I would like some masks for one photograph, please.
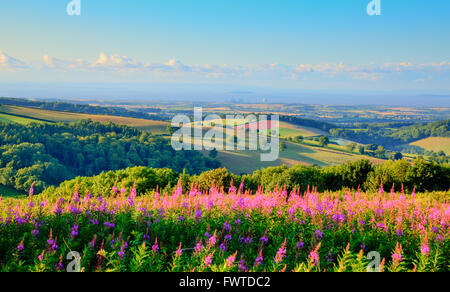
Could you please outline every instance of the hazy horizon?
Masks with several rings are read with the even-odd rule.
[[[38,99],[102,101],[120,102],[135,101],[143,102],[170,101],[178,102],[183,101],[206,102],[279,103],[313,104],[332,105],[362,105],[428,107],[450,107],[450,96],[439,92],[416,91],[410,92],[385,92],[381,91],[359,92],[312,90],[293,90],[277,88],[243,87],[216,85],[210,85],[162,84],[52,84],[45,83],[39,84],[34,83],[20,84],[0,84],[0,96],[5,97],[33,99]]]

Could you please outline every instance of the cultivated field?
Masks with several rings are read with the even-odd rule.
[[[280,122],[280,137],[285,138],[294,138],[299,136],[306,137],[310,137],[326,135],[328,134],[320,130],[308,127],[299,126],[284,122]]]
[[[425,139],[424,139],[410,144],[416,146],[423,148],[427,150],[435,151],[436,152],[443,151],[448,155],[450,155],[450,138],[448,137],[432,137]]]
[[[94,115],[77,113],[43,110],[31,108],[12,106],[1,105],[0,108],[0,112],[27,117],[30,119],[38,119],[56,122],[72,122],[85,119],[90,119],[99,122],[111,122],[138,128],[145,131],[151,132],[155,134],[160,134],[165,133],[167,124],[169,123],[161,121],[156,121],[123,117],[100,115]]]
[[[8,114],[2,113],[0,108],[0,121],[3,122],[24,124],[28,124],[33,122],[38,123],[42,123],[43,121],[31,118],[16,116]]]

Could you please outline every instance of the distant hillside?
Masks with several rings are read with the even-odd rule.
[[[290,123],[299,126],[304,126],[321,130],[321,131],[330,132],[328,131],[337,127],[337,126],[333,124],[321,121],[308,119],[301,118],[294,116],[280,116],[280,121],[282,121]]]
[[[131,118],[118,116],[89,114],[79,113],[65,112],[17,106],[4,105],[0,105],[0,120],[20,123],[23,124],[27,124],[31,122],[60,122],[69,123],[88,119],[99,122],[110,122],[137,128],[141,130],[150,132],[153,134],[162,134],[166,132],[166,128],[169,124],[168,122],[144,119]]]
[[[385,161],[385,160],[358,154],[345,152],[341,150],[338,150],[289,142],[284,142],[286,148],[280,152],[279,159],[273,162],[261,162],[260,158],[261,152],[259,151],[219,151],[217,158],[222,164],[224,166],[231,171],[238,174],[245,173],[251,173],[263,167],[278,166],[285,165],[289,166],[302,165],[310,166],[314,165],[322,167],[339,165],[351,161],[356,161],[362,159],[367,159],[376,165]],[[208,151],[203,151],[204,155],[208,155]]]
[[[371,144],[382,145],[388,148],[397,146],[400,144],[405,144],[409,143],[430,137],[450,137],[450,120],[441,121],[427,124],[422,124],[422,123],[404,126],[397,125],[399,123],[391,124],[366,124],[362,125],[358,128],[335,128],[330,130],[330,134],[335,137],[343,138],[365,144]]]
[[[15,123],[0,123],[0,184],[18,189],[26,192],[34,181],[36,189],[41,189],[48,185],[56,185],[63,181],[79,175],[84,176],[89,176],[97,174],[103,171],[116,170],[132,166],[167,167],[179,172],[186,171],[193,174],[221,166],[218,161],[204,157],[200,152],[192,151],[174,151],[166,140],[134,128],[109,123],[103,124],[91,121],[84,120],[68,124],[57,123],[51,124],[47,123],[22,125]]]
[[[280,153],[280,158],[274,162],[270,163],[264,163],[260,161],[261,152],[247,151],[221,151],[217,158],[224,166],[237,173],[250,173],[262,167],[277,166],[284,164],[291,166],[299,164],[324,166],[337,165],[348,161],[354,161],[358,159],[367,158],[367,156],[344,152],[343,149],[325,149],[318,147],[307,145],[300,145],[293,143],[286,143],[286,149]],[[88,119],[99,122],[111,122],[136,128],[156,134],[164,134],[169,123],[167,122],[130,118],[76,113],[55,111],[24,107],[1,105],[0,112],[6,113],[12,117],[25,117],[29,118],[22,124],[28,124],[33,121],[63,122],[68,123],[78,121],[84,119]],[[309,137],[327,135],[327,132],[311,127],[313,125],[325,127],[329,126],[328,124],[304,119],[294,119],[297,123],[303,125],[298,125],[286,122],[280,122],[280,133],[283,138],[298,137],[296,136]],[[203,151],[204,157],[209,157],[209,151]],[[372,158],[368,158],[377,163],[383,160]]]
[[[449,120],[426,124],[416,124],[408,122],[370,123],[350,123],[344,127],[321,121],[303,118],[296,116],[280,115],[280,135],[282,139],[284,148],[281,152],[279,159],[271,163],[261,163],[260,158],[260,152],[246,151],[219,151],[217,158],[225,166],[237,173],[248,173],[263,167],[285,165],[291,166],[299,164],[325,166],[336,165],[349,161],[366,158],[376,163],[395,157],[408,157],[408,153],[415,157],[420,154],[429,160],[434,160],[440,163],[445,163],[449,158],[422,149],[410,143],[435,136],[444,137],[450,137],[449,126]],[[99,122],[111,122],[132,127],[167,138],[169,122],[146,119],[151,115],[144,119],[119,115],[135,115],[137,112],[118,108],[99,107],[66,103],[33,101],[21,99],[0,98],[0,102],[18,104],[27,106],[9,105],[0,105],[0,121],[21,123],[26,125],[32,122],[45,123],[63,122],[68,123],[88,119]],[[331,136],[329,146],[323,147],[317,142],[320,136]],[[429,140],[428,149],[434,148],[440,151],[443,147],[431,145],[433,140]],[[216,157],[207,151],[202,151],[205,157]],[[110,114],[94,114],[85,112],[112,113]],[[51,110],[42,108],[50,108],[59,110]]]
[[[151,115],[147,113],[139,111],[133,111],[120,107],[113,107],[93,106],[84,104],[80,104],[64,102],[51,102],[14,98],[0,97],[0,104],[34,108],[47,110],[67,112],[90,114],[101,115],[106,115],[115,116],[136,118],[140,119],[159,120],[165,120],[159,115]],[[161,111],[158,109],[152,109],[153,112],[158,113]]]

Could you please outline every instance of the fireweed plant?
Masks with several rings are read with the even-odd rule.
[[[198,191],[195,187],[184,193],[181,187],[175,188],[172,194],[161,194],[157,191],[150,195],[138,196],[135,188],[129,189],[113,187],[110,193],[102,195],[87,194],[82,196],[76,191],[70,199],[52,199],[33,195],[33,189],[27,199],[0,199],[0,255],[1,271],[33,271],[50,272],[65,271],[69,262],[65,256],[74,250],[81,255],[81,271],[90,272],[147,271],[244,272],[367,271],[368,253],[374,251],[380,254],[379,271],[449,271],[449,230],[450,208],[448,192],[423,195],[390,192],[366,193],[347,191],[332,193],[319,193],[314,190],[301,193],[298,189],[289,194],[282,188],[268,193],[261,190],[253,194],[244,191],[242,186],[237,189],[233,186],[226,192],[213,188],[207,193]]]

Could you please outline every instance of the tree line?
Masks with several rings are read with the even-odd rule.
[[[426,138],[431,137],[450,137],[450,120],[441,121],[427,124],[420,123],[401,127],[394,124],[362,124],[360,128],[335,128],[329,130],[331,136],[338,137],[365,144],[373,144],[382,145],[388,148],[394,148],[400,144],[406,144]]]
[[[159,188],[160,193],[170,193],[180,184],[184,191],[188,190],[193,186],[206,191],[213,187],[227,191],[233,185],[237,190],[242,183],[245,190],[256,191],[262,187],[266,191],[284,188],[289,192],[295,188],[303,192],[315,186],[319,191],[336,191],[349,188],[355,190],[379,192],[380,186],[388,193],[393,186],[396,192],[403,190],[410,193],[415,189],[417,192],[432,191],[450,191],[450,166],[418,159],[412,163],[405,160],[389,161],[383,164],[375,165],[371,164],[369,160],[361,160],[327,168],[298,165],[290,168],[286,166],[264,168],[247,175],[236,175],[223,168],[206,171],[198,175],[190,175],[185,172],[179,173],[170,169],[158,169],[143,167],[137,167],[116,171],[104,172],[94,177],[79,177],[63,183],[57,188],[52,187],[44,191],[43,196],[48,197],[71,196],[76,188],[80,194],[89,193],[102,196],[110,194],[114,185],[120,190],[123,184],[128,190],[135,184],[138,194],[150,193]]]

